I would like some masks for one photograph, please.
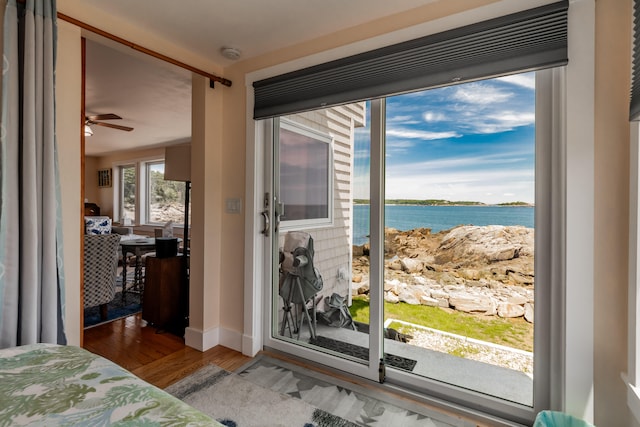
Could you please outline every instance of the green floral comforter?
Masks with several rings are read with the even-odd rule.
[[[154,426],[221,426],[217,422],[176,398],[142,380],[108,360],[77,347],[45,344],[37,344],[0,350],[0,426],[94,426],[117,425]]]

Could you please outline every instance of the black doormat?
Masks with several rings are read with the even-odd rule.
[[[352,356],[364,360],[369,360],[369,350],[368,348],[345,342],[317,335],[315,339],[311,338],[309,342],[311,344],[344,354]],[[399,356],[386,353],[384,355],[384,364],[408,371],[412,371],[417,363],[417,361]]]

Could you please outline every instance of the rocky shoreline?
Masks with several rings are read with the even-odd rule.
[[[534,323],[534,229],[518,226],[474,226],[462,225],[433,234],[429,228],[401,231],[390,228],[385,229],[385,270],[384,299],[390,303],[404,302],[409,304],[441,307],[465,312],[507,318],[523,317],[527,322]],[[354,295],[367,295],[369,290],[369,245],[353,246],[352,291]]]

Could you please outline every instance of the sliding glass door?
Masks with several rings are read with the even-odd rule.
[[[385,167],[384,312],[385,351],[398,355],[402,362],[397,369],[397,378],[403,377],[420,387],[424,378],[533,407],[535,274],[536,144],[535,72],[516,75],[423,91],[386,98]]]
[[[550,218],[535,214],[549,210],[550,147],[548,104],[551,70],[485,80],[284,116],[271,120],[268,132],[273,147],[267,162],[267,180],[273,184],[265,195],[265,215],[270,218],[271,283],[268,301],[269,323],[267,346],[375,381],[394,383],[425,396],[441,397],[470,406],[491,407],[498,414],[514,414],[525,420],[540,401],[548,376],[548,319],[535,318],[536,306],[547,306],[550,285],[549,260],[549,248]]]

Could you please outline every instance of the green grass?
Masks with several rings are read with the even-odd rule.
[[[448,351],[448,354],[459,357],[464,358],[468,356],[473,355],[479,353],[479,350],[475,347],[474,347],[467,345],[460,345]]]
[[[454,311],[447,310],[437,307],[432,307],[402,303],[393,304],[385,302],[384,307],[385,319],[396,319],[411,323],[484,341],[507,346],[528,351],[533,351],[533,326],[522,319],[508,319],[480,316]],[[353,320],[369,324],[369,303],[367,299],[362,297],[354,297],[350,310]]]

